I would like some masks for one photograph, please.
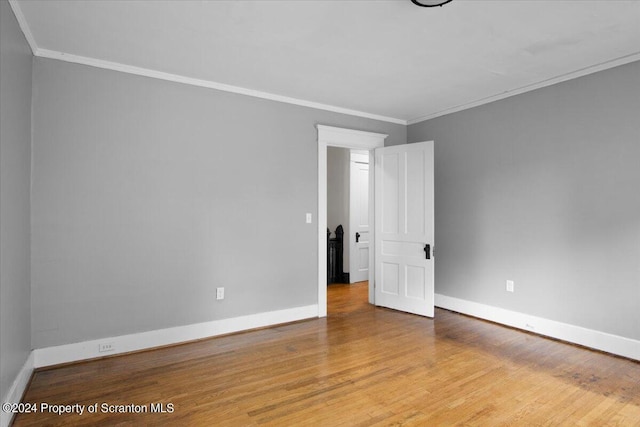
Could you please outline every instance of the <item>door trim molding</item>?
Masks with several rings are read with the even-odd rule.
[[[317,124],[316,128],[318,133],[318,210],[317,214],[318,222],[318,317],[327,317],[327,261],[326,257],[327,247],[326,239],[327,217],[327,147],[329,146],[370,151],[370,166],[372,162],[373,154],[371,150],[384,146],[384,141],[389,135],[363,131],[335,127]],[[373,174],[370,167],[369,183],[370,207],[373,202]],[[374,283],[373,269],[369,270],[369,297],[371,302],[372,295],[371,291]],[[370,208],[370,227],[373,227],[373,210]],[[374,253],[370,250],[370,265],[374,265],[372,259]],[[370,245],[375,237],[372,234]]]

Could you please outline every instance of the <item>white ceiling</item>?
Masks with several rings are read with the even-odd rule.
[[[640,60],[640,1],[590,0],[551,1],[537,0],[456,0],[441,8],[419,8],[407,0],[312,1],[308,0],[266,1],[106,1],[10,0],[36,55],[96,64],[118,69],[169,73],[174,80],[190,82],[238,91],[289,101],[301,100],[378,116],[402,123],[418,121],[634,60]]]

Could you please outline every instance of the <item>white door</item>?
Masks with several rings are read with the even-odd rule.
[[[369,274],[369,245],[370,239],[369,216],[369,152],[360,153],[352,151],[350,165],[350,210],[349,214],[350,220],[350,234],[348,237],[350,246],[349,257],[349,281],[352,283],[368,280]]]
[[[434,261],[433,257],[434,233],[433,143],[433,142],[433,141],[375,149],[375,304],[381,306],[430,317],[434,316]]]

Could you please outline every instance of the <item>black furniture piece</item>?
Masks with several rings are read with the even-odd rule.
[[[331,238],[331,232],[327,227],[327,284],[336,283],[349,283],[347,275],[343,270],[343,243],[344,231],[342,225],[339,225],[336,229],[334,238]]]

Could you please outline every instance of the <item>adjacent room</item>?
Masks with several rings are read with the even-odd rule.
[[[0,394],[3,403],[0,426],[79,425],[363,425],[640,425],[640,0],[513,1],[471,0],[222,1],[0,0]]]

